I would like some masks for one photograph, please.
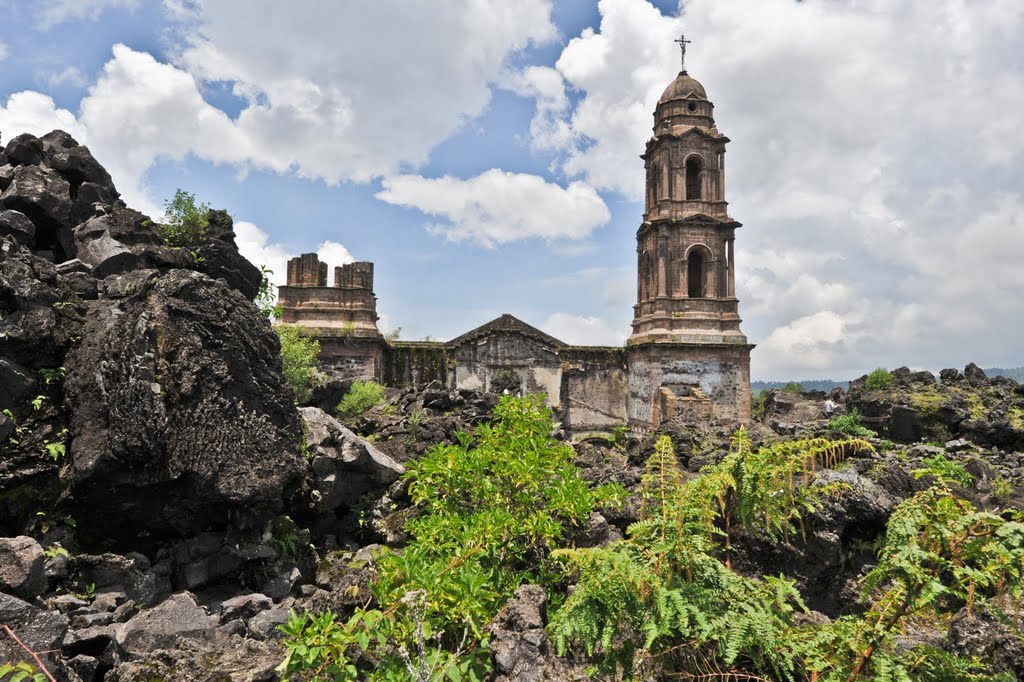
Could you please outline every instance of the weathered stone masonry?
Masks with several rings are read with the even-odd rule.
[[[604,430],[626,423],[635,433],[645,433],[667,418],[749,422],[750,345],[741,331],[735,287],[734,233],[741,225],[728,215],[725,197],[725,138],[714,125],[713,108],[702,85],[682,70],[660,97],[654,115],[654,133],[643,155],[647,181],[646,209],[637,236],[637,293],[632,332],[625,347],[573,347],[508,314],[447,342],[387,342],[378,330],[372,263],[358,262],[335,268],[332,287],[327,284],[327,266],[311,253],[289,261],[287,286],[280,287],[281,323],[303,325],[320,340],[322,365],[333,377],[371,379],[392,386],[420,385],[437,380],[455,388],[543,392],[559,411],[563,422],[573,432]]]

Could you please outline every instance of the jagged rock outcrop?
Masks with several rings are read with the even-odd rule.
[[[939,383],[930,372],[913,372],[905,367],[893,370],[890,385],[880,388],[868,388],[866,376],[851,382],[848,397],[849,408],[860,413],[864,425],[891,439],[903,442],[932,441],[943,443],[952,439],[963,437],[980,446],[1024,451],[1024,387],[1005,377],[988,378],[980,368],[972,362],[961,372],[951,369],[942,370]]]
[[[282,381],[277,340],[256,308],[239,293],[197,272],[174,270],[141,282],[138,290],[121,300],[92,302],[81,342],[67,355],[64,406],[71,416],[69,462],[64,471],[82,540],[137,547],[147,539],[172,534],[188,535],[232,522],[259,524],[281,509],[283,502],[297,493],[306,466],[298,450],[301,427]]]

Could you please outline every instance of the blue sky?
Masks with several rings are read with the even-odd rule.
[[[737,240],[738,290],[755,378],[849,377],[878,366],[1018,365],[1024,294],[1024,139],[1018,123],[1024,104],[1024,9],[1011,0],[816,0],[566,1],[531,0],[322,2],[85,0],[0,1],[0,133],[5,141],[17,133],[67,128],[105,164],[129,204],[154,215],[179,186],[235,216],[242,253],[282,275],[286,257],[317,249],[332,267],[352,258],[373,261],[382,328],[402,327],[402,338],[450,338],[508,311],[570,343],[616,344],[627,337],[635,294],[635,233],[641,216],[642,154],[655,100],[678,70],[677,34],[692,38],[686,64],[715,103],[717,127],[729,136],[727,195],[733,217],[744,223]]]

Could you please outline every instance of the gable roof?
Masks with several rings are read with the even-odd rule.
[[[566,347],[565,343],[524,322],[510,314],[505,314],[453,339],[446,343],[449,347],[460,347],[471,341],[477,340],[498,333],[512,333],[521,335],[539,342],[559,349]]]

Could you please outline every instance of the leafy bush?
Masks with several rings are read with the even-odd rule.
[[[828,427],[833,430],[838,431],[847,435],[859,438],[870,438],[877,435],[875,432],[862,426],[860,422],[860,416],[858,412],[854,410],[845,414],[838,415],[829,420]]]
[[[796,382],[788,382],[780,389],[784,392],[792,393],[797,394],[802,394],[804,391],[804,387],[802,383]]]
[[[887,388],[891,385],[892,379],[892,373],[887,369],[879,367],[868,374],[865,382],[866,388],[873,390],[879,390]]]
[[[325,377],[321,371],[318,356],[321,344],[314,338],[310,337],[303,327],[292,325],[279,325],[274,328],[280,338],[283,374],[294,393],[296,403],[301,404],[307,402],[313,390],[324,383]]]
[[[205,244],[208,219],[209,205],[204,203],[197,206],[194,195],[181,189],[177,189],[173,198],[165,202],[165,212],[161,229],[162,238],[167,246],[178,247],[195,248]]]
[[[417,514],[405,527],[412,539],[403,551],[379,556],[377,577],[371,587],[379,608],[359,610],[344,624],[326,616],[295,616],[284,630],[289,656],[283,668],[287,674],[316,670],[340,680],[483,680],[490,664],[484,627],[520,584],[533,583],[552,588],[561,578],[551,561],[551,551],[565,541],[567,529],[584,526],[595,506],[619,501],[624,493],[618,485],[592,488],[579,476],[572,449],[550,437],[554,426],[550,412],[540,396],[503,397],[495,409],[493,423],[479,426],[473,436],[460,433],[457,445],[433,446],[421,460],[410,463],[406,477]]]
[[[375,406],[381,404],[385,399],[385,388],[373,381],[357,381],[353,382],[351,386],[336,408],[338,413],[345,418],[352,419],[359,417]]]
[[[922,459],[923,467],[914,471],[914,476],[919,479],[928,476],[945,485],[955,483],[965,488],[970,486],[973,482],[974,478],[963,466],[956,462],[948,459],[942,453],[933,457]]]

